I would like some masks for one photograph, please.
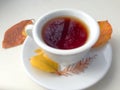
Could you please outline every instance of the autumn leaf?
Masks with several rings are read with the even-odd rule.
[[[110,38],[111,38],[112,32],[112,27],[108,21],[99,21],[98,23],[100,27],[100,34],[99,38],[95,44],[94,43],[93,48],[101,46],[107,43]]]
[[[52,72],[57,73],[58,72],[59,64],[55,62],[49,58],[44,54],[42,50],[38,49],[35,51],[37,54],[37,55],[30,58],[30,61],[31,65],[43,71],[47,72],[51,72],[54,73]]]
[[[25,29],[26,25],[34,23],[31,21],[33,20],[24,20],[22,21],[21,21],[18,23],[9,28],[5,33],[4,38],[2,43],[2,47],[5,48],[9,48],[17,46],[23,43],[27,35],[25,33]]]

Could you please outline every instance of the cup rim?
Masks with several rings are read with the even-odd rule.
[[[47,13],[42,16],[38,19],[33,27],[33,37],[35,41],[39,46],[40,48],[46,51],[54,54],[65,55],[69,55],[79,53],[89,49],[95,44],[99,37],[100,32],[99,29],[99,25],[98,24],[91,16],[84,12],[80,10],[70,9],[56,9],[58,10],[54,10]],[[74,13],[72,12],[76,12],[85,16],[86,18],[92,20],[89,22],[92,22],[92,24],[90,23],[88,23],[92,25],[90,26],[94,26],[92,28],[97,30],[94,31],[95,35],[94,33],[94,39],[92,36],[92,39],[87,41],[85,44],[79,47],[71,49],[66,49],[68,50],[54,48],[50,46],[49,46],[41,41],[38,36],[36,32],[38,23],[42,20],[40,19],[42,19],[46,16],[57,12],[62,12],[63,11],[68,11]]]

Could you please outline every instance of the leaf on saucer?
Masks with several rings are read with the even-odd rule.
[[[38,49],[34,51],[38,54],[37,55],[30,58],[30,61],[31,65],[43,71],[48,72],[53,72],[51,73],[55,72],[53,73],[58,73],[59,64],[55,62],[46,56],[41,49]]]
[[[25,33],[25,29],[26,25],[34,23],[31,21],[33,20],[24,20],[16,24],[11,27],[5,32],[4,39],[2,43],[2,47],[5,48],[11,48],[12,47],[17,46],[23,43],[27,35]]]
[[[44,53],[42,49],[37,49],[36,48],[35,53],[39,55],[39,54],[43,54]]]
[[[101,46],[107,43],[110,38],[111,38],[112,32],[112,27],[108,21],[99,21],[98,23],[100,27],[100,35],[98,40],[93,46],[93,48]]]
[[[74,64],[70,65],[66,67],[62,70],[59,70],[59,64],[52,60],[44,53],[42,49],[37,49],[36,48],[35,53],[38,54],[30,58],[30,61],[31,65],[45,72],[49,72],[54,73],[61,76],[61,75],[66,76],[73,74],[77,74],[84,71],[89,65],[91,60],[95,58],[97,56],[95,55],[91,57],[83,58],[85,59],[81,60],[78,62]]]

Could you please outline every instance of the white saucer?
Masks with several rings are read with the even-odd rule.
[[[66,77],[67,76],[60,76],[49,73],[43,72],[31,66],[29,59],[31,56],[35,55],[34,50],[38,48],[38,47],[33,40],[29,37],[27,37],[23,45],[22,56],[23,63],[25,67],[25,69],[29,77],[34,81],[41,86],[51,90],[78,90],[85,89],[93,85],[103,78],[109,69],[111,65],[112,57],[112,49],[110,44],[108,43],[103,47],[98,48],[90,51],[89,56],[92,56],[97,55],[95,59],[94,58],[88,67],[85,71],[79,74],[74,75]]]

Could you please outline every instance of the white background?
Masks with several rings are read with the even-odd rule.
[[[112,65],[106,76],[103,79],[93,86],[85,90],[120,90],[120,54],[120,30],[120,0],[0,0],[0,90],[46,90],[32,81],[27,75],[24,70],[24,68],[21,61],[21,53],[22,45],[14,48],[6,49],[2,49],[2,42],[4,34],[5,31],[10,27],[16,23],[22,20],[29,19],[36,19],[38,18],[45,13],[49,12],[51,10],[65,8],[69,8],[82,10],[90,15],[98,21],[103,20],[108,20],[111,24],[113,28],[113,31],[112,38],[110,41],[111,44],[113,49],[113,58]]]

